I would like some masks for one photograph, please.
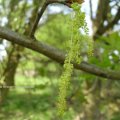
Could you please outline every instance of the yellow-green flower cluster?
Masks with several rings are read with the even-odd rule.
[[[59,115],[63,115],[64,112],[66,108],[66,101],[67,93],[69,86],[72,73],[73,69],[74,69],[72,61],[73,62],[80,64],[82,60],[81,54],[81,50],[83,49],[85,41],[87,44],[87,50],[89,54],[92,54],[92,44],[91,39],[89,39],[88,35],[87,37],[88,32],[87,23],[85,21],[85,13],[80,11],[81,6],[77,3],[73,3],[71,7],[73,8],[74,14],[73,18],[72,18],[70,26],[71,26],[71,34],[70,47],[69,45],[70,49],[71,50],[69,50],[64,63],[64,70],[60,79],[59,84],[59,90],[58,107]],[[83,31],[84,33],[84,34],[82,33]]]
[[[64,66],[64,71],[60,79],[59,84],[59,94],[58,105],[59,115],[63,115],[64,112],[66,108],[66,102],[67,90],[69,86],[69,82],[70,84],[69,80],[70,80],[73,69],[73,64],[71,64],[66,58]]]

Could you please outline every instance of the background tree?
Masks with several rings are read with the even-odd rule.
[[[1,13],[1,20],[0,35],[1,39],[0,42],[2,46],[5,39],[12,42],[7,42],[7,47],[5,47],[7,55],[1,61],[0,76],[1,85],[4,86],[0,88],[0,102],[5,104],[1,108],[2,111],[0,116],[2,119],[6,119],[3,113],[4,110],[10,116],[7,105],[12,109],[21,108],[22,114],[20,119],[28,118],[33,119],[39,119],[42,115],[43,119],[59,119],[51,114],[56,114],[56,109],[54,110],[56,100],[57,92],[57,83],[61,73],[62,67],[50,59],[52,59],[62,64],[63,64],[65,58],[65,54],[56,48],[59,48],[65,50],[68,46],[67,41],[70,37],[70,33],[68,33],[68,15],[63,14],[63,10],[59,13],[51,14],[50,6],[46,7],[44,1],[28,0],[20,1],[10,0],[6,1],[2,0],[0,1]],[[119,90],[120,86],[119,79],[120,79],[119,70],[119,53],[120,49],[119,45],[120,35],[119,31],[120,9],[120,4],[119,0],[112,0],[104,1],[98,0],[98,6],[96,11],[93,10],[94,1],[90,0],[89,2],[91,19],[93,27],[93,36],[95,49],[94,52],[94,56],[88,62],[84,49],[82,55],[86,61],[84,61],[79,65],[74,63],[75,68],[83,71],[76,71],[75,69],[72,79],[72,85],[70,88],[69,96],[67,99],[69,106],[68,105],[69,110],[66,115],[64,119],[68,119],[101,120],[119,119],[120,105],[120,94]],[[34,86],[24,91],[24,87],[22,92],[17,88],[9,93],[14,93],[14,95],[10,98],[5,102],[6,97],[8,93],[8,87],[5,90],[5,86],[23,85],[23,84],[28,85]],[[33,30],[33,25],[35,25],[35,19],[39,8],[42,8],[40,14],[41,16],[45,12],[38,27]],[[32,110],[32,114],[27,112],[27,115],[25,116],[23,108],[30,105]],[[27,90],[27,96],[24,101],[18,99],[15,101],[15,97],[18,98],[25,96],[18,93],[26,93]],[[58,2],[67,5],[66,2],[62,2],[53,0],[48,0],[48,3]],[[70,11],[69,7],[59,6],[65,11]],[[35,117],[36,113],[34,111],[41,112],[40,116]],[[47,105],[48,107],[43,106],[42,108],[37,106],[41,106],[40,101],[44,103],[43,105]],[[24,48],[28,48],[38,52],[36,53]],[[12,98],[13,103],[11,107],[9,102]],[[15,116],[19,115],[19,112],[13,112]],[[36,29],[35,38],[32,36]],[[49,58],[47,58],[37,53],[43,53],[42,54]],[[15,108],[13,105],[16,101]],[[44,116],[47,113],[48,117]],[[9,119],[13,120],[12,116]],[[51,100],[48,101],[50,96]],[[28,100],[32,98],[29,102]],[[44,109],[48,111],[46,112],[44,110]],[[48,116],[47,112],[50,114]],[[76,117],[76,113],[78,114]],[[29,113],[31,116],[29,117]],[[27,81],[25,80],[30,79]]]

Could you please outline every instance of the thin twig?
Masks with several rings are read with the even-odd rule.
[[[92,2],[93,1],[89,0],[90,10],[91,21],[92,19],[93,21],[93,13],[92,6]]]
[[[69,4],[65,3],[67,2],[63,2],[56,0],[46,0],[42,7],[42,8],[38,13],[34,22],[32,28],[30,32],[30,37],[33,38],[34,38],[34,35],[37,28],[38,24],[40,20],[48,5],[54,3],[58,3],[63,4],[69,7],[70,7]]]
[[[41,10],[40,9],[40,13],[39,11],[34,22],[32,28],[30,32],[30,37],[34,38],[34,34],[40,19],[42,16],[45,10],[46,9],[48,4],[46,3],[48,2],[45,2]]]

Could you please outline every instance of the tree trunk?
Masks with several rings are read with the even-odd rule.
[[[18,45],[14,45],[16,46],[13,46],[13,50],[11,52],[8,56],[8,61],[6,69],[4,71],[4,78],[3,82],[4,80],[4,85],[1,85],[4,87],[0,88],[0,104],[1,104],[5,101],[9,91],[9,87],[12,86],[14,86],[14,79],[17,67],[18,67],[19,61],[21,57],[21,53],[25,52],[24,51],[24,48]],[[33,23],[35,19],[36,15],[37,11],[38,13],[39,5],[40,5],[39,1],[34,0],[33,3],[36,7],[33,8],[35,9],[33,9],[31,17],[29,18],[29,22],[25,25],[27,26],[24,32],[24,35],[28,36],[30,32],[32,25],[31,27],[31,23]],[[22,6],[25,7],[26,7],[26,3],[25,1],[25,6]],[[24,11],[24,8],[23,7],[23,11]],[[25,14],[24,12],[23,13]]]
[[[1,88],[0,89],[0,104],[2,104],[6,98],[8,94],[8,92],[10,88],[10,87],[14,86],[14,80],[16,69],[19,63],[20,57],[20,53],[19,55],[20,52],[23,48],[17,45],[13,46],[13,48],[9,55],[8,62],[5,70],[4,71],[4,75],[3,73],[4,77],[3,84]]]

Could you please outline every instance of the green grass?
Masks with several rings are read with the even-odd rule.
[[[35,80],[33,79],[28,79],[23,76],[19,75],[17,75],[16,78],[16,88],[10,90],[10,93],[6,101],[2,106],[0,110],[0,120],[72,120],[73,111],[67,113],[64,119],[59,119],[59,117],[57,115],[57,110],[56,105],[57,99],[56,101],[57,95],[57,88],[56,90],[57,84],[56,86],[57,80],[54,79],[53,82],[49,79],[45,77],[40,77]],[[32,86],[35,88],[28,88],[20,87],[18,86],[23,86]],[[33,86],[38,86],[36,87]]]
[[[0,120],[47,120],[52,119],[52,114],[54,111],[55,107],[54,102],[50,101],[49,100],[51,96],[48,94],[47,93],[42,95],[36,94],[24,93],[26,94],[19,94],[15,93],[17,94],[10,94],[7,101],[6,102],[3,106],[1,110],[0,116]]]

